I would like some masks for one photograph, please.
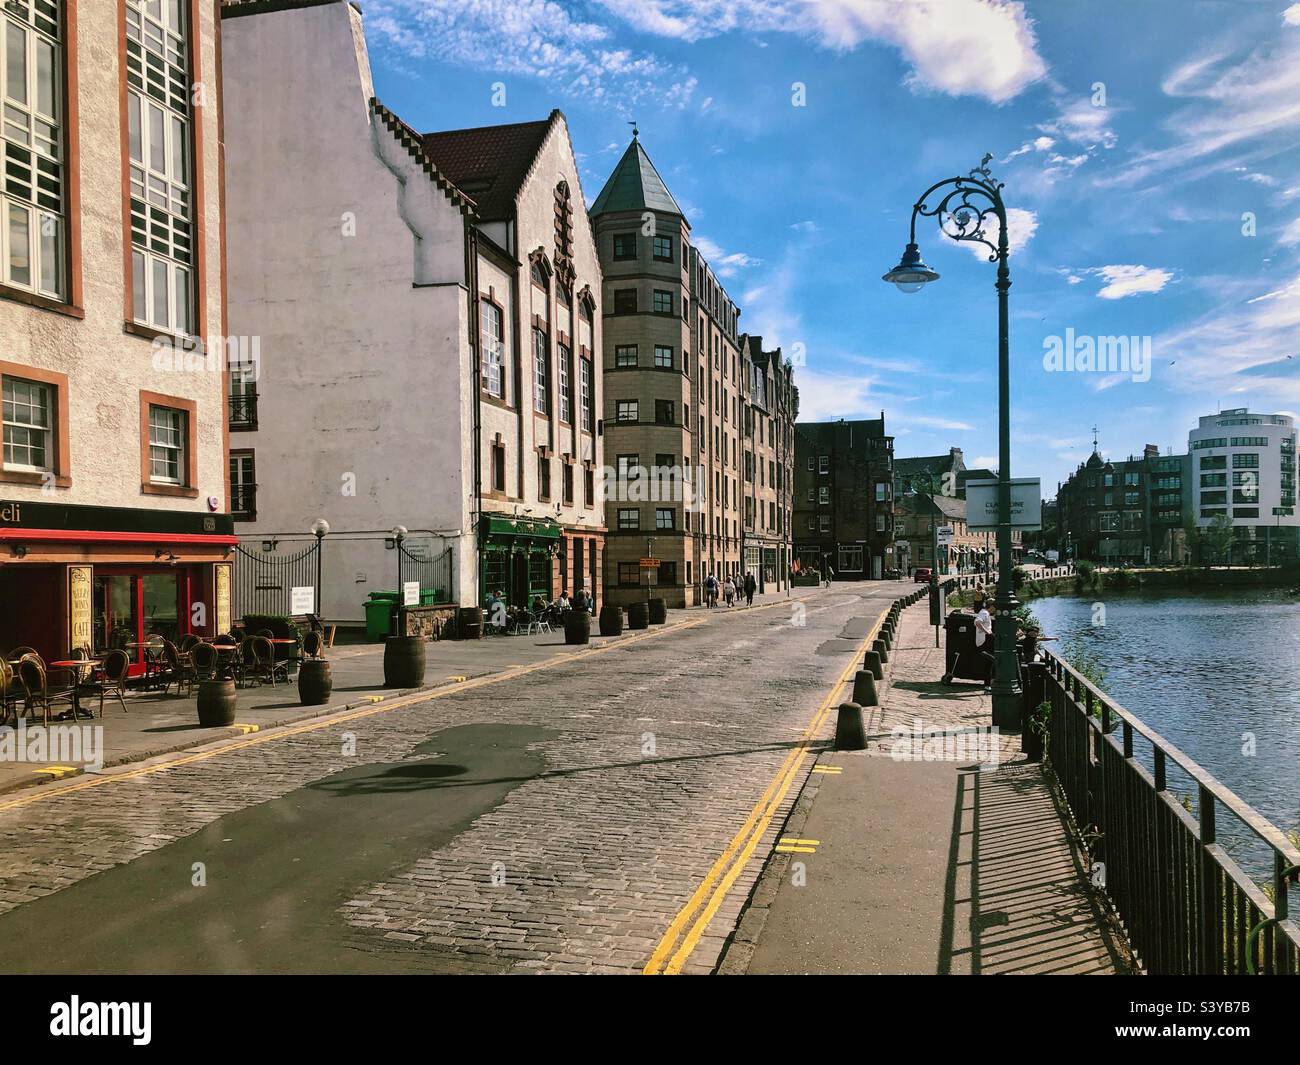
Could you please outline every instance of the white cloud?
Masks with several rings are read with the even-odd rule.
[[[1292,246],[1300,244],[1300,218],[1297,218],[1287,225],[1283,231],[1279,239],[1279,243],[1288,246]]]
[[[694,42],[733,31],[762,32],[792,32],[810,36],[826,47],[847,52],[870,40],[897,47],[910,67],[912,87],[957,95],[975,95],[1001,104],[1047,74],[1047,65],[1039,54],[1034,30],[1021,2],[1010,0],[945,0],[941,3],[870,0],[596,0],[601,6],[642,32]]]
[[[989,455],[975,457],[969,464],[969,468],[997,470],[999,460],[997,456]]]
[[[692,236],[691,241],[718,275],[724,278],[734,277],[741,270],[761,265],[762,260],[741,252],[729,253],[705,235]]]
[[[791,224],[789,228],[798,232],[811,233],[816,232],[818,227],[814,221],[810,220],[805,220]]]
[[[1282,17],[1285,24],[1289,25],[1300,26],[1300,3],[1294,3],[1282,12]]]
[[[1113,109],[1112,105],[1102,106],[1094,105],[1091,97],[1061,100],[1056,118],[1039,125],[1041,131],[1088,149],[1099,147],[1108,148],[1114,147],[1118,139],[1110,125]]]
[[[799,390],[799,415],[801,420],[815,421],[878,415],[884,402],[872,392],[873,379],[869,377],[817,372],[805,366],[796,368],[796,384]],[[764,344],[768,344],[768,332],[763,332]]]
[[[1164,78],[1161,89],[1172,98],[1187,101],[1163,123],[1174,139],[1172,145],[1140,154],[1120,173],[1103,184],[1132,185],[1155,179],[1171,169],[1186,179],[1229,169],[1243,162],[1243,158],[1219,159],[1220,152],[1246,153],[1246,161],[1268,158],[1291,146],[1300,127],[1300,34],[1279,34],[1242,57],[1219,49],[1207,50],[1177,67]]]
[[[612,45],[609,27],[573,14],[555,0],[367,0],[366,29],[375,42],[411,59],[436,59],[475,69],[540,78],[570,95],[610,103],[622,110],[643,101],[678,108],[686,107],[698,83],[685,68],[650,53]]]
[[[1185,391],[1200,394],[1253,394],[1270,410],[1300,402],[1300,378],[1295,369],[1300,356],[1300,274],[1276,290],[1242,301],[1231,292],[1222,304],[1181,329],[1154,338],[1157,365],[1166,379]]]
[[[1159,292],[1166,286],[1173,276],[1170,271],[1159,268],[1151,268],[1141,265],[1106,265],[1087,272],[1101,276],[1107,283],[1096,293],[1099,298],[1114,300],[1134,295]]]

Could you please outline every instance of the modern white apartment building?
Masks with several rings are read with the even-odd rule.
[[[145,635],[211,634],[229,629],[231,522],[227,512],[226,386],[217,6],[210,0],[8,0],[0,6],[0,85],[4,93],[0,149],[0,387],[3,393],[3,460],[0,464],[0,651],[29,644],[48,657],[62,658],[74,647],[126,647],[138,657]]]
[[[1193,516],[1198,526],[1209,526],[1217,515],[1225,515],[1233,522],[1237,542],[1261,544],[1284,542],[1294,544],[1300,520],[1296,512],[1297,434],[1293,418],[1287,415],[1253,413],[1246,408],[1235,408],[1199,418],[1198,427],[1189,432],[1189,453],[1191,457],[1193,485]]]

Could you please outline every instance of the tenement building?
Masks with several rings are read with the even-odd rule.
[[[837,579],[881,579],[893,565],[894,550],[893,438],[885,434],[884,414],[877,420],[801,422],[795,426],[794,518],[793,547],[796,565],[800,573],[815,569],[824,574],[828,565]]]
[[[607,479],[605,579],[609,601],[624,603],[647,595],[650,585],[674,607],[700,603],[705,577],[741,576],[744,537],[741,441],[744,373],[739,310],[690,240],[690,225],[634,133],[632,141],[589,210],[604,276],[603,313]]]
[[[351,3],[284,4],[273,0],[240,0],[223,7],[230,258],[230,315],[238,331],[261,337],[255,425],[240,433],[230,456],[242,493],[240,563],[267,564],[301,549],[316,518],[327,521],[321,613],[332,620],[359,621],[369,592],[393,587],[400,573],[397,547],[426,601],[474,604],[499,591],[512,606],[583,589],[600,596],[604,511],[597,494],[601,466],[601,274],[566,121],[558,110],[537,122],[420,133],[375,99],[359,9]]]
[[[197,0],[96,2],[12,0],[0,6],[0,85],[4,85],[3,175],[0,179],[0,388],[3,398],[3,451],[0,466],[0,647],[33,646],[46,660],[66,658],[73,648],[128,650],[134,672],[144,671],[142,642],[149,636],[214,635],[231,627],[229,553],[235,541],[228,514],[224,399],[226,392],[218,58],[215,5]]]
[[[782,357],[780,348],[765,353],[761,337],[744,336],[742,346],[741,400],[743,405],[742,455],[744,503],[742,559],[743,572],[754,574],[759,592],[782,591],[788,586],[790,568],[794,450],[794,427],[798,410],[798,392],[793,383],[793,365]]]

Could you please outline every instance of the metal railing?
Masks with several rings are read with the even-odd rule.
[[[1300,954],[1300,927],[1289,917],[1289,887],[1300,880],[1300,851],[1283,832],[1185,754],[1116,703],[1056,655],[1046,653],[1041,700],[1032,682],[1026,692],[1030,705],[1050,704],[1045,747],[1073,821],[1091,850],[1092,859],[1130,943],[1146,971],[1153,974],[1297,974]],[[1272,882],[1262,887],[1249,876],[1219,841],[1224,826],[1245,839],[1261,842],[1271,855]],[[1170,769],[1186,775],[1195,794],[1185,799],[1168,787]],[[1236,824],[1220,826],[1222,816]]]
[[[241,395],[233,395],[228,397],[228,410],[229,426],[233,428],[248,429],[256,429],[258,425],[258,395],[254,393],[246,393]]]
[[[256,484],[231,484],[231,494],[230,511],[235,520],[254,520],[256,516]]]
[[[448,603],[452,601],[452,550],[450,546],[439,552],[432,540],[412,540],[408,539],[398,545],[399,557],[399,579],[402,584],[409,581],[419,581],[422,603],[427,599],[432,603]]]
[[[240,544],[235,546],[233,554],[233,617],[240,620],[247,614],[288,615],[292,613],[292,588],[310,586],[315,589],[316,604],[320,603],[320,590],[317,585],[320,541],[289,545],[290,554],[282,555],[272,552],[257,553]]]

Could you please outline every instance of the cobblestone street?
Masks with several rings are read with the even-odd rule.
[[[880,582],[815,591],[801,600],[694,614],[695,625],[446,688],[405,705],[384,705],[311,721],[62,785],[24,791],[0,803],[0,962],[10,971],[189,971],[521,970],[642,971],[674,927],[662,964],[684,972],[711,972],[813,758],[799,744],[839,677],[860,658],[861,641],[902,585]]]

